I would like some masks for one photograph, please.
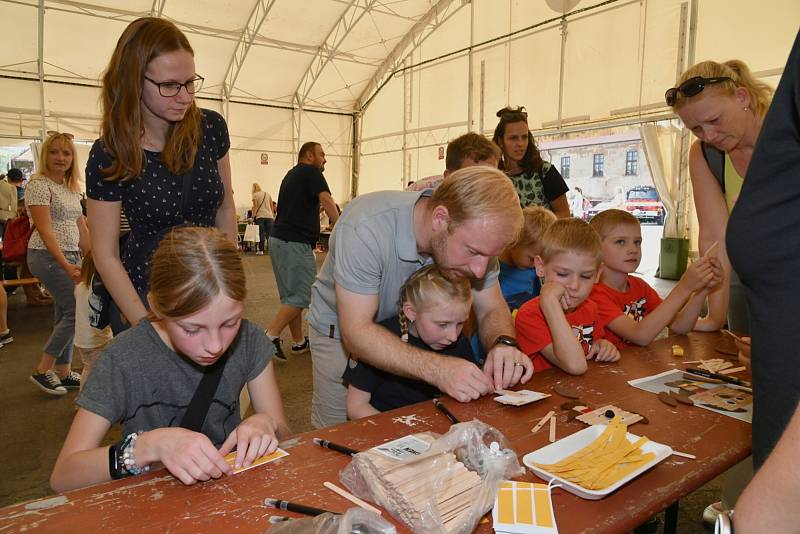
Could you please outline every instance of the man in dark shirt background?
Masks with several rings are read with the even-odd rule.
[[[326,161],[324,150],[318,142],[307,142],[302,145],[298,155],[298,164],[287,173],[280,186],[276,218],[269,240],[272,265],[280,295],[281,305],[278,312],[266,330],[266,334],[276,347],[276,358],[286,360],[280,341],[280,334],[288,324],[293,339],[292,352],[299,353],[308,349],[308,340],[302,333],[302,312],[310,303],[311,287],[317,274],[313,250],[319,238],[320,230],[319,213],[321,205],[333,225],[338,218],[338,211],[323,173]]]

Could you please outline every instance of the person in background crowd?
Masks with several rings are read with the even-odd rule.
[[[484,165],[496,168],[501,157],[501,153],[498,147],[484,136],[474,132],[469,132],[458,137],[449,142],[446,149],[445,169],[442,175],[433,176],[409,183],[405,191],[422,191],[426,189],[434,189],[450,174],[462,168],[477,165]]]
[[[74,287],[80,280],[80,254],[81,232],[78,221],[82,220],[81,197],[78,183],[79,177],[74,145],[70,134],[53,132],[42,144],[40,157],[41,167],[28,183],[25,194],[25,204],[35,228],[28,242],[27,263],[32,273],[42,282],[54,299],[54,323],[52,331],[30,381],[46,393],[53,395],[65,395],[68,389],[80,388],[80,375],[71,370],[75,324],[75,308]]]
[[[259,243],[256,255],[263,255],[266,250],[265,245],[270,236],[274,220],[275,204],[268,192],[262,190],[259,184],[254,182],[252,185],[252,199],[253,203],[252,210],[252,218],[259,228]]]
[[[507,107],[497,111],[500,120],[494,131],[493,141],[502,151],[502,157],[498,167],[505,172],[514,184],[519,196],[521,207],[543,206],[554,212],[558,218],[570,217],[570,209],[566,194],[570,190],[554,165],[543,160],[528,127],[527,114],[524,107],[514,108]]]
[[[327,214],[331,225],[335,224],[339,215],[337,207],[323,174],[326,160],[322,146],[316,142],[307,142],[302,145],[298,155],[298,164],[289,171],[281,183],[278,200],[278,212],[269,242],[272,265],[280,296],[281,306],[266,330],[266,334],[275,346],[277,359],[287,360],[281,346],[280,335],[288,325],[293,340],[292,353],[299,353],[309,350],[309,339],[302,334],[302,312],[310,303],[312,285],[316,275],[316,265],[313,251],[319,239],[320,231],[319,211],[321,206]]]

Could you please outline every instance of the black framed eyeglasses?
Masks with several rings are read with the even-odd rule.
[[[198,76],[184,83],[174,82],[158,82],[144,75],[145,79],[158,87],[159,93],[162,97],[172,97],[177,95],[180,91],[182,87],[185,87],[187,92],[192,95],[199,91],[202,87],[204,80],[203,76]]]
[[[686,98],[695,96],[703,91],[707,86],[727,81],[734,81],[729,77],[714,77],[708,78],[700,76],[696,76],[689,79],[677,86],[669,89],[665,92],[665,100],[668,106],[674,106],[678,97],[678,93],[683,94]]]

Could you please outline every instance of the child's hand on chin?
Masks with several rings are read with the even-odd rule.
[[[563,310],[567,310],[571,308],[571,303],[566,291],[565,286],[556,282],[545,282],[540,291],[540,297],[543,301],[547,301],[553,303],[558,303]]]
[[[267,415],[262,413],[253,415],[244,420],[227,438],[218,452],[224,457],[236,447],[237,452],[235,463],[235,468],[246,467],[252,464],[254,460],[275,450],[279,444],[276,435],[276,426],[273,420]]]
[[[150,456],[149,451],[155,452],[155,461],[160,461],[169,472],[184,483],[188,485],[214,478],[219,478],[224,474],[230,474],[231,469],[219,452],[204,434],[181,428],[158,428],[142,434],[137,443],[136,447],[137,459]]]

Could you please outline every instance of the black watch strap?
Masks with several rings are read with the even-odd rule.
[[[510,346],[517,348],[519,348],[519,344],[516,338],[508,335],[501,335],[496,338],[493,347],[499,344]]]

